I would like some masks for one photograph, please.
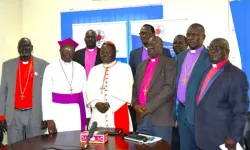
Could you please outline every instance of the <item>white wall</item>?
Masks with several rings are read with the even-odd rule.
[[[0,0],[0,19],[1,17],[0,24],[0,32],[1,50],[0,61],[2,62],[5,60],[14,56],[16,56],[15,53],[17,53],[17,43],[19,39],[22,34],[22,23],[21,0]]]
[[[18,56],[17,55],[17,43],[22,34],[22,21],[21,0],[0,0],[0,40],[1,44],[0,55],[0,64],[1,62],[0,69],[0,73],[2,69],[2,62],[10,58]],[[4,138],[4,142],[2,143],[6,144],[6,138]],[[0,79],[1,77],[1,73],[0,74]]]

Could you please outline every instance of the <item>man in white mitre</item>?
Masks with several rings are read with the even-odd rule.
[[[111,128],[122,128],[124,133],[127,133],[133,131],[133,129],[130,114],[128,109],[128,105],[130,105],[132,96],[133,77],[131,69],[129,65],[124,63],[118,62],[115,60],[116,56],[116,47],[112,42],[108,41],[103,44],[101,48],[100,55],[103,63],[93,67],[90,72],[87,83],[88,88],[87,90],[88,100],[88,104],[87,106],[92,108],[92,113],[89,126],[91,126],[92,122],[96,121],[98,126],[98,127]]]
[[[60,46],[60,51],[61,59],[60,59],[46,67],[43,79],[42,92],[43,123],[44,128],[48,128],[48,133],[51,134],[58,132],[77,130],[86,130],[87,119],[85,118],[90,118],[91,113],[88,107],[87,109],[85,104],[86,98],[86,76],[85,69],[81,65],[76,62],[72,61],[75,52],[75,48],[79,45],[70,38],[66,39],[58,42]]]

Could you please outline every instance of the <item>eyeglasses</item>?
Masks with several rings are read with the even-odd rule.
[[[208,51],[209,50],[216,49],[223,49],[225,47],[221,46],[207,46]]]

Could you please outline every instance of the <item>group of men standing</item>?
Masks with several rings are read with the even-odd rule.
[[[122,128],[125,133],[133,131],[160,137],[171,145],[173,127],[178,124],[179,128],[181,150],[193,150],[197,149],[208,150],[220,150],[219,146],[225,143],[228,149],[235,148],[243,133],[248,106],[248,91],[249,87],[245,73],[230,63],[228,59],[229,53],[229,44],[225,39],[219,38],[213,40],[210,44],[208,50],[203,44],[206,36],[204,26],[194,23],[187,30],[186,37],[178,34],[174,39],[173,48],[177,56],[172,58],[169,50],[163,47],[162,39],[156,36],[153,26],[146,24],[139,30],[143,46],[130,52],[129,65],[115,60],[117,51],[114,43],[108,41],[103,44],[100,49],[96,46],[96,33],[92,30],[87,31],[85,35],[86,48],[76,51],[78,44],[70,38],[59,41],[61,58],[55,62],[50,64],[43,60],[32,56],[33,46],[29,38],[21,38],[18,44],[18,50],[20,57],[3,62],[3,67],[0,94],[0,128],[8,133],[8,140],[9,144],[31,137],[39,135],[45,130],[50,134],[63,131],[84,130],[95,121],[98,122],[98,127],[111,128]],[[176,101],[178,105],[176,114]]]

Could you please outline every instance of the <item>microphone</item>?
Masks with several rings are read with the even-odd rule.
[[[84,147],[86,149],[88,146],[90,139],[93,137],[94,133],[97,129],[97,123],[95,120],[92,124],[90,129],[89,130],[88,137],[86,143]]]

